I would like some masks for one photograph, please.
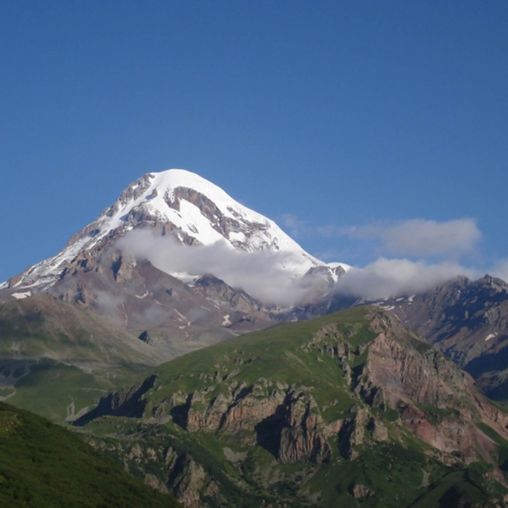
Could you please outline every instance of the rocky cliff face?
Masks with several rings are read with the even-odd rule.
[[[370,407],[397,412],[403,425],[425,442],[444,453],[453,455],[465,461],[474,461],[480,456],[488,462],[493,450],[492,443],[477,426],[477,421],[483,421],[502,435],[507,436],[508,416],[494,406],[475,388],[473,380],[468,374],[459,370],[440,353],[407,329],[394,317],[387,314],[379,314],[371,319],[371,326],[377,335],[370,343],[352,348],[345,343],[337,340],[337,334],[325,327],[318,332],[311,342],[311,346],[337,359],[352,390]],[[342,434],[351,436],[353,442],[361,442],[362,429],[367,418],[361,411],[355,418],[347,422]],[[348,365],[355,364],[363,356],[362,362],[353,371]],[[377,433],[383,434],[382,425],[377,424]],[[375,430],[375,417],[369,424]],[[358,418],[362,424],[358,426]]]
[[[139,261],[123,256],[118,252],[105,251],[89,258],[81,258],[68,264],[61,279],[47,291],[58,298],[105,317],[115,326],[136,336],[148,332],[150,345],[159,351],[161,361],[247,331],[263,328],[273,321],[270,310],[241,290],[236,290],[214,276],[205,276],[197,279],[191,284],[187,284],[178,279],[159,270],[147,261]]]
[[[497,399],[504,400],[508,398],[506,360],[508,356],[508,286],[504,281],[488,276],[474,281],[464,278],[455,279],[426,293],[397,301],[387,303],[406,325],[415,330],[434,344],[452,360],[472,375],[487,395]]]
[[[284,464],[306,460],[317,463],[326,461],[330,456],[330,449],[326,437],[326,427],[320,415],[319,408],[310,394],[282,384],[272,385],[262,380],[252,385],[229,386],[229,393],[219,395],[210,400],[207,393],[198,391],[190,394],[177,393],[152,408],[152,415],[158,418],[169,415],[173,422],[190,432],[211,432],[221,435],[236,435],[243,434],[242,443],[246,446],[261,446]]]
[[[365,461],[375,464],[381,449],[389,462],[391,454],[416,453],[409,462],[421,464],[420,474],[435,467],[459,470],[477,462],[484,463],[492,478],[505,482],[498,460],[499,443],[508,439],[508,417],[478,392],[470,376],[460,371],[441,354],[405,328],[396,317],[376,309],[356,309],[347,313],[313,322],[276,327],[269,331],[246,336],[176,360],[157,370],[153,384],[141,397],[145,402],[142,415],[133,412],[127,421],[138,422],[148,441],[153,440],[158,454],[165,443],[189,455],[180,459],[179,473],[159,473],[159,480],[188,506],[220,506],[219,498],[231,500],[237,491],[260,494],[265,503],[279,506],[299,500],[304,504],[327,506],[330,498],[317,486],[320,477],[347,466],[352,471]],[[387,499],[388,491],[371,477],[367,484],[362,472],[347,484],[335,484],[343,499],[370,498]],[[104,400],[89,417],[91,428],[100,428],[105,415],[114,415],[108,400],[121,400],[124,408],[130,404],[128,393]],[[179,493],[182,476],[195,478],[193,492]],[[146,460],[137,466],[147,472]],[[119,440],[128,439],[120,433]]]
[[[479,457],[489,462],[493,449],[492,441],[477,427],[477,421],[482,421],[501,435],[507,437],[508,416],[495,407],[475,388],[472,378],[465,373],[460,371],[439,352],[429,347],[422,341],[403,329],[394,318],[384,318],[390,320],[391,324],[381,323],[372,323],[380,333],[369,347],[367,361],[358,382],[357,390],[366,399],[398,411],[404,425],[425,442],[444,453],[451,454],[465,461],[474,461]],[[406,339],[413,347],[409,347],[399,339],[405,335]]]

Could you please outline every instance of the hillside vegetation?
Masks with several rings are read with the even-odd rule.
[[[120,465],[102,457],[76,435],[40,417],[0,402],[0,506],[13,508],[22,507],[44,508],[95,507],[178,507],[177,503],[167,495],[163,495],[146,486],[123,471]]]

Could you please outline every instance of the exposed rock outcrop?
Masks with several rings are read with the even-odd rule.
[[[142,417],[146,404],[146,399],[143,397],[146,392],[153,387],[156,377],[154,374],[144,380],[141,384],[131,387],[128,391],[122,392],[117,392],[110,394],[105,397],[101,398],[96,408],[82,416],[73,422],[74,425],[79,426],[85,425],[89,422],[98,417],[108,415],[115,416]]]
[[[201,431],[236,435],[247,431],[246,438],[253,445],[257,444],[265,448],[284,464],[304,460],[315,462],[322,462],[328,460],[330,453],[330,447],[327,440],[325,425],[320,415],[318,407],[313,398],[303,390],[297,390],[288,386],[284,388],[267,386],[263,383],[258,383],[252,386],[238,386],[228,395],[220,394],[208,401],[205,394],[197,392],[186,395],[180,394],[154,408],[152,413],[159,418],[164,414],[169,414],[174,422],[191,432]]]

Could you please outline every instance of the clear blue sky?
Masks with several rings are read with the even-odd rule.
[[[376,256],[367,245],[343,235],[321,235],[312,229],[325,225],[338,229],[384,221],[402,221],[416,218],[443,221],[463,217],[476,219],[482,236],[475,253],[477,264],[488,264],[508,255],[507,214],[508,176],[508,1],[490,1],[253,1],[41,1],[7,0],[0,2],[0,172],[1,280],[58,251],[72,234],[110,204],[127,184],[145,172],[172,167],[190,168],[215,182],[243,203],[277,220],[290,213],[307,223],[297,238],[309,251],[352,263],[366,263]]]

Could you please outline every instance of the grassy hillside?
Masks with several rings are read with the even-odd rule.
[[[348,334],[352,336],[352,342],[356,345],[366,343],[376,335],[370,330],[367,322],[364,318],[366,310],[362,307],[340,314],[339,318],[334,315],[308,321],[278,325],[263,331],[251,333],[187,355],[161,365],[154,370],[158,376],[157,384],[159,388],[152,393],[149,401],[151,405],[156,405],[173,393],[179,391],[190,392],[207,387],[207,398],[213,399],[228,383],[221,382],[221,376],[233,376],[238,383],[251,384],[262,378],[269,380],[273,379],[280,383],[305,385],[312,388],[313,395],[320,406],[327,409],[325,413],[326,419],[331,420],[338,416],[346,414],[348,409],[353,405],[349,389],[337,370],[337,362],[333,358],[322,356],[311,355],[301,347],[314,333],[327,324],[337,324]]]
[[[382,311],[367,308],[358,308],[315,320],[282,325],[250,334],[183,356],[154,369],[155,379],[143,394],[138,387],[111,396],[88,418],[83,419],[93,445],[125,461],[132,473],[141,476],[148,471],[167,485],[187,506],[214,506],[256,507],[270,502],[273,506],[370,507],[457,506],[461,503],[479,503],[488,506],[507,491],[495,478],[495,469],[498,462],[496,444],[474,421],[483,417],[474,400],[480,396],[457,369],[441,355]],[[422,431],[446,440],[449,435],[459,435],[465,428],[479,449],[461,450],[461,439],[447,443],[452,452],[436,450]],[[385,366],[396,355],[398,365],[408,365],[411,377]],[[420,393],[417,386],[429,378],[429,386]],[[129,419],[129,408],[137,408]],[[483,460],[492,451],[492,459]]]
[[[0,402],[0,506],[16,508],[21,507],[47,508],[94,507],[176,507],[177,503],[168,496],[160,494],[125,473],[119,465],[102,457],[74,434],[40,417]]]
[[[0,304],[0,353],[2,357],[50,358],[56,361],[64,361],[75,364],[89,365],[102,364],[154,364],[158,359],[158,353],[148,345],[126,333],[94,314],[81,309],[77,306],[66,303],[47,294],[38,294],[22,300],[10,300]]]
[[[96,402],[103,394],[134,381],[146,367],[156,364],[159,357],[150,346],[118,329],[107,322],[74,306],[60,301],[49,295],[41,294],[20,301],[13,300],[0,304],[0,397],[12,404],[41,414],[57,422],[61,422]]]

